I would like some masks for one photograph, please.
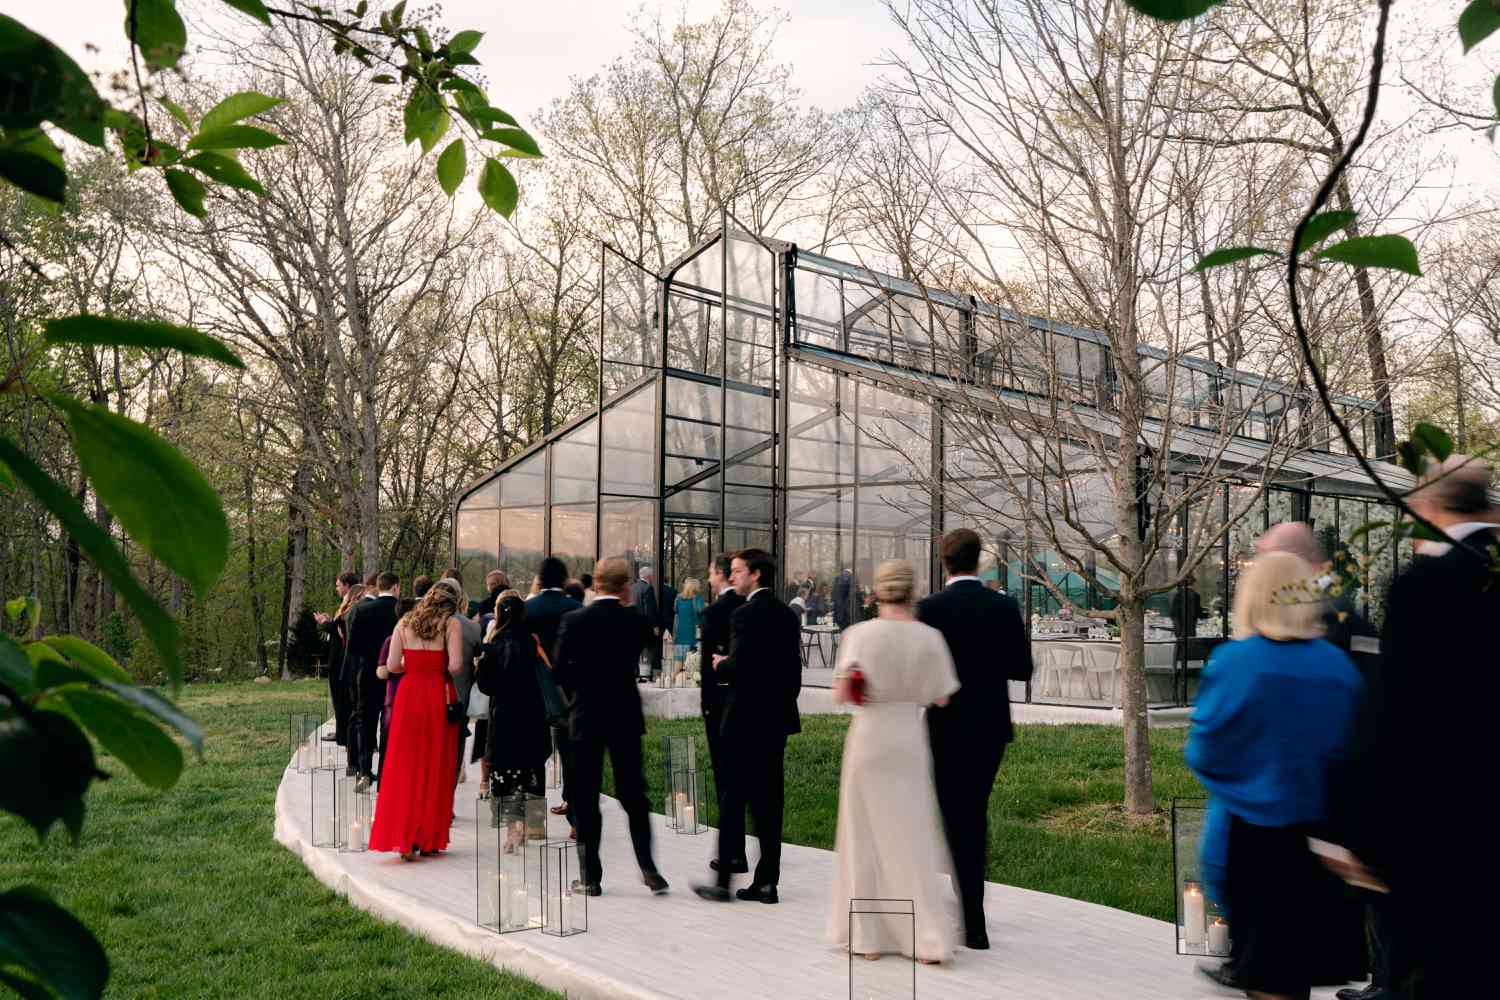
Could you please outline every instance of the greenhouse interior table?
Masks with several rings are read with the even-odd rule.
[[[1089,702],[1117,706],[1120,702],[1119,686],[1121,641],[1114,639],[1094,639],[1060,636],[1033,637],[1032,644],[1034,670],[1032,680],[1032,701]],[[1154,704],[1172,702],[1175,697],[1174,659],[1177,642],[1173,639],[1163,640],[1146,640],[1144,644],[1148,702]]]

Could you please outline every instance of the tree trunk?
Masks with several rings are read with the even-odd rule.
[[[1120,632],[1121,682],[1124,745],[1125,805],[1128,812],[1140,815],[1150,814],[1155,808],[1149,747],[1149,729],[1146,676],[1144,658],[1144,604],[1138,598],[1128,597],[1123,594],[1118,608]]]
[[[1396,450],[1391,380],[1385,343],[1379,317],[1375,293],[1367,268],[1355,266],[1354,275],[1361,317],[1361,325],[1368,362],[1370,366],[1373,394],[1379,407],[1375,417],[1374,457],[1388,458],[1394,455]],[[1341,177],[1335,189],[1340,209],[1352,213],[1355,207],[1346,177]],[[1360,235],[1358,223],[1352,220],[1347,228],[1351,238]],[[1337,146],[1342,149],[1341,140]]]
[[[259,676],[267,675],[269,671],[265,647],[264,599],[259,590],[257,541],[255,528],[256,512],[254,497],[255,464],[247,461],[243,481],[246,518],[247,565],[247,583],[254,631],[256,660]]]

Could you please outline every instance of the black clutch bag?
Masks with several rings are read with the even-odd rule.
[[[451,725],[455,725],[463,723],[467,717],[466,705],[458,701],[446,702],[445,713],[447,723]]]

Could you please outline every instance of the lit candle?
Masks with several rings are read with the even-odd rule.
[[[1200,947],[1204,944],[1206,921],[1206,901],[1199,884],[1194,881],[1188,881],[1184,892],[1183,903],[1184,929],[1184,941],[1186,945]]]
[[[695,829],[694,812],[692,805],[685,805],[683,815],[683,826],[690,831]]]
[[[679,827],[685,824],[686,820],[687,798],[684,792],[679,791],[675,795],[675,804],[674,817]]]
[[[1209,953],[1215,955],[1228,955],[1230,951],[1230,943],[1228,926],[1221,917],[1216,917],[1212,924],[1208,926],[1207,932]]]

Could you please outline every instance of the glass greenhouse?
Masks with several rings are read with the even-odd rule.
[[[1065,391],[1087,400],[1106,424],[1116,380],[1105,337],[1089,330],[1016,314],[963,295],[939,291],[730,228],[701,242],[658,276],[602,246],[600,269],[597,406],[516,455],[460,497],[454,516],[454,556],[470,592],[480,591],[485,572],[498,566],[524,591],[543,556],[554,554],[580,575],[599,557],[621,556],[678,589],[690,576],[703,580],[711,555],[754,545],[774,552],[790,586],[807,585],[815,611],[837,594],[867,595],[876,564],[901,557],[915,565],[923,593],[942,584],[934,540],[948,527],[972,526],[987,540],[982,578],[1016,595],[1033,627],[1037,668],[1031,684],[1015,686],[1016,699],[1102,706],[1119,703],[1111,672],[1118,647],[1101,623],[1063,614],[1055,590],[1081,609],[1108,607],[1087,578],[1110,579],[1101,566],[1081,576],[1018,517],[1006,517],[1004,498],[984,503],[987,482],[948,412],[953,392],[1030,400]],[[1152,705],[1186,704],[1206,651],[1226,633],[1234,581],[1255,537],[1279,520],[1308,519],[1327,544],[1346,537],[1369,520],[1385,520],[1374,490],[1298,390],[1202,360],[1177,357],[1170,379],[1148,370],[1148,418],[1171,413],[1188,452],[1196,428],[1222,428],[1226,411],[1234,417],[1233,460],[1246,479],[1227,483],[1166,529],[1185,539],[1200,518],[1224,520],[1268,484],[1249,515],[1233,527],[1186,588],[1154,598],[1148,623],[1148,683]],[[1372,531],[1355,544],[1378,550],[1357,600],[1378,618],[1378,599],[1404,551],[1392,551]],[[806,642],[809,684],[826,683],[837,627],[827,624]],[[1370,433],[1375,403],[1338,397],[1358,435]],[[1269,472],[1272,441],[1291,430],[1304,445]],[[1167,356],[1142,347],[1144,361]],[[1160,572],[1176,572],[1169,554]]]

